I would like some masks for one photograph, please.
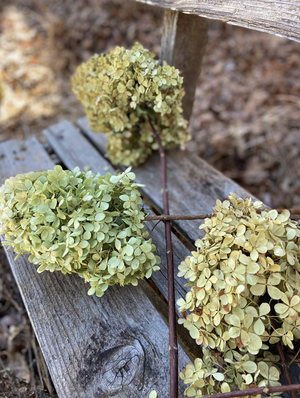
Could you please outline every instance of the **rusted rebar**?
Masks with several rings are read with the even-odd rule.
[[[198,220],[209,218],[215,213],[211,213],[212,214],[187,215],[169,215],[165,214],[153,216],[149,216],[145,217],[144,221],[160,221],[187,220]],[[290,211],[296,211],[296,209],[287,209],[291,212],[290,218],[293,220],[298,221],[300,218],[300,209],[297,209],[298,213],[293,213]],[[257,211],[259,212],[262,210],[258,209]]]
[[[292,385],[293,384],[292,380],[287,363],[286,361],[284,352],[282,346],[280,342],[277,342],[276,345],[282,364],[282,366],[286,380],[288,385]],[[290,391],[291,395],[292,398],[297,398],[296,392],[294,391]]]
[[[170,363],[170,398],[178,398],[178,350],[176,330],[175,294],[174,285],[174,271],[173,254],[171,232],[171,224],[168,219],[165,223],[166,251],[167,263],[168,285],[168,301],[169,323],[169,341]],[[148,121],[159,147],[160,160],[161,166],[161,181],[163,201],[163,210],[165,215],[168,216],[169,214],[168,192],[167,185],[167,168],[165,152],[158,134],[148,118]]]
[[[144,221],[150,221],[155,220],[159,221],[159,220],[163,221],[182,220],[193,220],[204,219],[210,217],[211,217],[212,214],[199,215],[168,215],[162,214],[164,215],[153,216],[149,216],[145,217]]]

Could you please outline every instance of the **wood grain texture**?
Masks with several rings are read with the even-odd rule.
[[[168,354],[168,328],[140,286],[135,287],[127,286],[123,288],[116,286],[111,287],[101,299],[87,295],[88,286],[77,275],[65,276],[60,273],[49,273],[37,274],[35,266],[29,263],[25,254],[14,261],[15,253],[10,249],[7,253],[14,275],[39,342],[59,397],[90,398],[106,398],[110,397],[123,398],[147,398],[151,389],[157,389],[163,398],[168,396],[169,373]],[[14,164],[13,172],[9,161],[1,163],[1,179],[13,174],[54,167],[40,144],[34,148],[39,151],[38,164],[35,164],[35,156],[25,158],[21,164]],[[190,360],[180,347],[180,366],[183,367]],[[13,155],[19,158],[22,153],[16,146]],[[181,382],[179,393],[183,394],[184,387]],[[8,141],[4,147],[14,145]],[[47,159],[43,165],[41,159]]]
[[[163,360],[168,357],[167,340],[163,331],[167,328],[144,293],[152,297],[152,291],[144,281],[136,288],[128,287],[111,287],[102,299],[87,296],[86,292],[88,288],[78,276],[65,276],[59,273],[38,275],[33,265],[29,263],[26,256],[21,256],[17,261],[13,261],[14,253],[9,249],[8,257],[32,322],[60,397],[133,398],[147,398],[150,389],[157,388],[163,398],[168,396],[167,385],[168,366]],[[27,159],[21,156],[20,146],[9,142],[0,145],[0,156],[9,153],[6,160],[0,163],[0,171],[1,183],[8,175],[54,167],[40,143],[34,142],[34,150]],[[80,161],[80,151],[84,143],[86,152],[91,146],[84,138],[80,140],[80,134],[72,127],[73,140],[79,144],[79,152],[73,146],[73,162]],[[161,222],[151,233],[156,236],[156,244],[160,254],[164,255],[163,227]],[[174,250],[178,263],[188,252],[181,243],[175,238]],[[92,160],[90,155],[89,164],[93,167],[107,169],[107,161]],[[180,350],[180,367],[184,366],[188,361],[187,356]],[[184,281],[176,280],[177,290],[184,294],[185,289],[181,285]],[[300,370],[295,364],[292,372],[296,381]],[[194,183],[201,186],[202,170],[199,174],[195,174],[196,178],[201,178]],[[94,133],[89,132],[90,136],[103,148],[103,139],[100,145]],[[61,132],[73,125],[65,124],[60,127]],[[173,167],[182,169],[182,164],[175,161]],[[206,174],[217,172],[208,166]],[[51,142],[56,145],[55,141],[65,140],[57,137]],[[80,124],[86,126],[86,120],[82,120]],[[183,168],[189,170],[183,161]],[[282,396],[286,398],[290,395],[286,393]],[[160,390],[158,384],[163,386]],[[139,176],[139,168],[136,172]],[[183,388],[181,384],[181,396]]]
[[[82,170],[89,168],[95,173],[105,174],[108,172],[114,172],[114,169],[109,164],[98,152],[82,135],[74,125],[68,121],[63,121],[44,130],[43,132],[52,148],[65,165],[71,170],[78,166]]]
[[[91,143],[87,141],[77,129],[70,123],[65,121],[53,126],[44,132],[52,147],[57,154],[63,161],[65,165],[68,169],[72,169],[77,166],[82,169],[86,162],[85,157],[81,157],[81,153],[89,153],[89,163],[94,172],[99,172],[98,166],[101,164],[102,171],[114,173],[114,168],[95,149]],[[165,259],[166,255],[164,225],[155,221],[151,221],[146,224],[147,229],[157,248],[157,254],[162,258],[161,271],[154,273],[151,278],[163,296],[167,301],[167,268]],[[174,234],[174,262],[176,266],[189,254],[188,250]],[[188,289],[183,287],[186,281],[175,276],[176,300],[185,296]],[[73,138],[72,151],[68,150],[69,137]],[[150,208],[146,206],[146,210],[152,215],[153,213]]]
[[[101,299],[87,295],[88,288],[80,278],[74,275],[67,277],[59,273],[49,273],[37,274],[34,266],[28,262],[27,256],[22,256],[14,262],[15,253],[10,249],[7,254],[21,293],[59,397],[63,398],[67,397],[104,398],[110,397],[127,398],[146,398],[152,389],[156,389],[165,397],[168,393],[168,331],[165,324],[145,295],[141,287],[126,286],[122,288],[117,286],[110,287]],[[180,349],[180,366],[183,367],[189,360],[185,353]]]
[[[185,13],[198,15],[207,18],[221,20],[236,25],[285,37],[296,41],[300,41],[300,5],[299,1],[293,0],[203,0],[136,0],[141,2]]]
[[[72,169],[77,166],[83,168],[86,164],[85,156],[81,156],[81,152],[89,154],[89,164],[94,172],[98,172],[100,163],[102,171],[114,173],[114,168],[94,148],[71,123],[65,121],[53,126],[44,132],[52,147],[56,153],[62,160],[67,168]],[[160,300],[157,294],[150,288],[147,283],[139,283],[152,303],[166,322],[168,324],[168,312],[166,303],[168,300],[168,284],[166,254],[164,224],[152,221],[145,224],[149,234],[157,248],[156,252],[161,258],[160,271],[155,272],[150,278],[164,299],[164,301]],[[185,295],[189,289],[184,286],[187,281],[177,276],[177,268],[183,259],[190,254],[189,250],[183,245],[177,237],[173,234],[173,248],[175,272],[175,299],[177,300]],[[178,325],[178,340],[185,350],[189,357],[194,359],[201,354],[200,349],[190,337],[186,329]],[[68,148],[68,143],[71,136],[73,142],[71,152]],[[154,214],[148,206],[144,206],[146,210],[150,215]],[[177,308],[177,316],[182,316]]]
[[[227,198],[230,192],[234,192],[240,197],[247,197],[251,195],[237,184],[209,165],[203,160],[197,156],[189,152],[177,150],[173,150],[167,154],[168,180],[168,185],[171,214],[203,214],[212,213],[217,199],[224,200]],[[144,164],[137,168],[132,169],[136,174],[138,182],[146,185],[140,189],[147,198],[158,212],[162,213],[162,204],[160,180],[160,166],[158,153],[154,153]],[[200,236],[199,226],[203,221],[196,220],[192,221],[181,220],[172,222],[175,228],[192,243]],[[83,118],[77,122],[83,131],[101,152],[105,153],[107,138],[105,134],[94,133],[89,129],[87,119]]]
[[[231,191],[244,198],[251,196],[248,192],[213,168],[200,158],[184,151],[173,151],[168,153],[168,185],[171,214],[196,214],[211,213],[217,199],[224,200]],[[160,165],[158,156],[155,154],[139,168],[133,169],[137,177],[137,181],[146,185],[142,190],[154,207],[162,211],[162,201],[160,189]],[[100,151],[105,152],[107,141],[106,135],[92,132],[89,128],[87,119],[83,118],[78,121],[78,124]],[[199,221],[179,221],[174,223],[181,234],[190,239],[199,237],[201,235],[198,229]],[[183,259],[190,254],[177,238],[172,238],[174,251],[174,265],[178,266]],[[164,246],[164,229],[161,222],[151,233],[155,241],[159,255],[163,256]],[[161,271],[152,277],[153,280],[163,294],[166,290],[166,270],[162,267]],[[186,281],[175,276],[176,298],[184,295],[189,289],[183,286]],[[296,364],[292,364],[290,371],[293,383],[298,383],[300,370]],[[187,352],[191,352],[189,340],[182,336]],[[290,398],[290,394],[286,392],[280,395],[284,398]],[[282,384],[287,384],[283,374],[280,379]],[[153,228],[149,221],[148,225],[149,231]],[[276,354],[275,348],[272,353]],[[290,357],[286,360],[290,362]]]
[[[0,144],[0,184],[3,184],[5,179],[20,173],[24,173],[30,171],[39,171],[52,168],[53,164],[48,154],[34,136],[24,141],[12,140],[4,142]]]
[[[172,65],[179,69],[184,79],[183,84],[185,91],[185,95],[182,102],[183,115],[189,121],[192,111],[197,81],[201,71],[201,65],[207,40],[208,24],[207,19],[194,15],[180,13],[172,10],[166,9],[164,14],[163,31],[161,43],[161,50],[160,61],[167,61],[168,65]]]

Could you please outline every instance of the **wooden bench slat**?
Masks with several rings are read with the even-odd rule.
[[[300,41],[300,5],[298,1],[292,0],[204,0],[138,0],[136,1],[190,14],[195,14],[207,18],[221,20],[236,25],[285,37],[296,41]]]
[[[91,297],[87,295],[88,288],[79,277],[46,272],[40,275],[37,274],[35,268],[24,255],[14,261],[15,253],[10,249],[7,253],[16,281],[20,289],[28,313],[33,326],[59,397],[115,397],[114,393],[123,387],[117,383],[109,388],[109,379],[116,378],[123,372],[124,390],[117,397],[147,397],[151,389],[157,389],[163,397],[168,395],[169,370],[168,329],[140,286],[110,287],[103,298]],[[189,361],[188,356],[179,348],[180,369]],[[180,389],[182,395],[184,388],[181,382]],[[133,392],[136,388],[140,395]],[[129,386],[125,385],[129,379]]]
[[[179,150],[173,150],[167,155],[168,179],[168,185],[171,214],[203,214],[212,213],[217,199],[224,200],[227,198],[230,192],[234,192],[240,197],[247,197],[251,195],[237,184],[212,167],[206,162],[192,153]],[[160,177],[160,162],[158,153],[154,153],[149,160],[139,167],[133,169],[137,177],[137,182],[146,185],[140,189],[143,193],[158,211],[161,213],[163,208],[161,192]],[[192,221],[179,220],[173,223],[175,228],[192,243],[201,235],[199,228],[201,221],[196,220]],[[82,130],[100,151],[102,153],[106,153],[107,137],[105,134],[94,133],[89,128],[87,118],[78,119],[78,124]]]
[[[62,159],[67,168],[72,169],[77,166],[82,169],[86,164],[84,158],[83,161],[80,155],[82,151],[90,154],[89,159],[89,163],[94,173],[100,172],[105,174],[107,171],[114,172],[113,168],[94,148],[71,123],[63,121],[44,131],[44,132],[52,147],[60,158]],[[154,243],[157,247],[157,253],[162,259],[161,270],[153,274],[152,279],[155,284],[166,300],[168,296],[167,289],[167,267],[165,259],[165,245],[164,228],[163,223],[158,224],[153,231],[151,231],[157,223],[156,221],[147,223],[147,228],[152,238]],[[188,249],[180,242],[178,238],[174,235],[173,237],[174,255],[175,264],[180,263],[189,253]],[[176,300],[185,296],[188,289],[183,287],[185,281],[176,275],[175,286],[175,292]],[[68,147],[69,137],[73,137],[72,151],[68,151]],[[153,215],[151,209],[147,207],[149,214]],[[100,171],[98,167],[100,164]]]
[[[193,214],[210,213],[217,199],[224,200],[231,191],[244,198],[251,196],[248,192],[213,168],[200,158],[192,154],[181,151],[173,151],[168,154],[168,184],[170,203],[170,209],[173,214]],[[161,194],[160,189],[160,171],[159,158],[156,153],[148,161],[138,168],[133,169],[137,177],[138,182],[146,184],[142,189],[158,208],[162,208]],[[104,134],[94,133],[89,129],[87,119],[83,118],[78,121],[78,124],[84,132],[100,151],[104,153],[107,142],[107,138]],[[190,238],[194,235],[195,239],[201,235],[198,226],[200,222],[178,221],[178,230]],[[293,383],[297,383],[299,379],[300,368],[295,364],[292,364],[290,368]],[[175,266],[179,264],[184,258],[186,254],[179,251],[178,262],[176,263],[177,254],[174,259]],[[283,398],[289,398],[290,394],[287,392],[281,394]],[[287,384],[282,373],[280,380],[282,384]],[[182,278],[179,278],[178,283],[183,285],[186,281]],[[160,251],[159,243],[158,247]]]
[[[208,20],[195,15],[189,15],[166,9],[164,13],[163,31],[162,35],[160,60],[164,61],[180,70],[181,75],[183,78],[183,85],[185,92],[182,102],[183,116],[189,121],[192,112],[197,82],[199,76],[201,71],[201,65],[207,40],[208,30]]]
[[[76,275],[66,276],[59,273],[38,275],[33,265],[29,263],[25,255],[14,261],[14,252],[10,249],[7,254],[34,328],[43,351],[57,390],[60,397],[125,397],[147,397],[152,388],[156,388],[163,397],[168,395],[168,369],[167,328],[155,309],[147,298],[153,295],[151,287],[143,280],[138,287],[127,286],[123,288],[117,286],[111,287],[101,299],[87,296],[88,287]],[[0,164],[0,176],[2,180],[9,175],[54,167],[48,155],[37,141],[33,140],[32,149],[17,142],[8,142],[0,145],[0,155],[7,155]],[[79,165],[81,148],[88,153],[91,146],[71,124],[65,123],[60,128],[60,134],[71,127],[72,139],[79,144],[73,146],[73,167]],[[204,171],[197,172],[195,186],[203,187],[202,176],[207,176],[204,185],[205,190],[208,181],[216,181],[208,178],[216,170],[204,164]],[[96,172],[100,166],[107,172],[107,162],[95,151],[89,162]],[[175,261],[179,262],[189,253],[176,237],[174,241]],[[162,223],[155,228],[156,242],[159,254],[165,253]],[[191,170],[189,166],[175,158],[171,165],[171,178],[181,168],[186,174]],[[180,347],[180,368],[190,360]],[[183,280],[177,279],[175,283],[180,294],[184,295]],[[142,167],[135,170],[139,180],[141,168],[145,180],[150,181]],[[296,364],[292,372],[294,380],[298,379],[299,370]],[[102,135],[89,132],[90,140]],[[160,195],[159,183],[152,194]],[[120,370],[123,360],[130,364]],[[162,278],[154,283],[166,285],[166,276],[165,281],[161,282]],[[159,171],[155,178],[156,171],[150,180],[159,179]],[[152,170],[159,169],[158,164],[152,164]],[[61,144],[61,155],[65,155],[64,146]],[[221,175],[217,182],[228,179]],[[65,141],[52,134],[56,141]],[[182,395],[184,387],[181,382],[180,391]],[[244,195],[248,193],[237,186]],[[290,395],[286,393],[282,396],[286,398]],[[190,195],[185,200],[190,201]],[[52,131],[59,131],[54,127]],[[100,146],[103,150],[103,141]]]
[[[20,290],[59,397],[89,398],[91,397],[146,398],[152,389],[156,389],[163,397],[168,395],[169,369],[168,328],[140,286],[110,287],[101,299],[87,295],[88,286],[77,275],[65,276],[60,273],[49,273],[37,274],[35,266],[28,262],[27,256],[23,255],[14,261],[15,253],[10,249],[7,253],[15,278]],[[41,163],[35,164],[35,156],[26,157],[22,163],[11,168],[10,162],[2,163],[1,177],[41,169]],[[180,368],[190,360],[180,346],[179,350]],[[48,157],[40,144],[34,147],[39,154],[39,159]],[[16,145],[14,156],[21,157],[22,153]],[[45,166],[52,169],[54,164],[47,160]],[[183,394],[184,386],[181,381],[179,393]],[[9,141],[4,147],[12,145]]]
[[[57,152],[58,156],[63,157],[63,161],[66,166],[71,169],[78,165],[81,169],[86,163],[80,159],[81,148],[91,154],[89,161],[93,171],[97,173],[101,155],[96,151],[96,153],[91,143],[87,141],[83,144],[81,133],[70,123],[63,122],[51,127],[45,131],[45,134]],[[149,200],[153,203],[153,198],[156,207],[162,206],[161,192],[160,187],[160,169],[158,156],[154,156],[139,168],[134,169],[139,183],[146,184],[146,187],[141,187],[142,192],[146,194]],[[167,267],[166,261],[164,229],[163,223],[158,224],[153,231],[151,231],[157,222],[147,222],[147,228],[150,232],[153,242],[156,246],[158,255],[162,258],[161,270],[153,274],[151,279],[164,297],[167,302],[168,298]],[[175,273],[175,299],[177,300],[185,295],[189,288],[183,286],[188,282],[183,278],[177,277],[177,267],[190,253],[188,249],[181,243],[177,237],[173,234],[173,246]],[[89,138],[101,151],[105,152],[106,142],[106,135],[94,133],[89,130],[87,124],[87,119],[79,119],[78,123],[85,132]],[[194,184],[195,190],[192,194],[187,196],[182,202],[186,201],[187,207],[190,200],[194,200],[193,195],[198,195],[199,205],[206,206],[205,200],[208,199],[197,191],[197,186],[206,188],[205,180],[203,181],[203,172],[199,171],[197,175],[192,176],[195,180]],[[179,339],[184,346],[188,354],[192,357],[198,354],[198,348],[193,341],[191,342],[183,329],[179,327],[178,332]],[[169,179],[170,202],[171,210],[174,203],[176,204],[178,212],[182,212],[183,205],[180,199],[173,200],[173,191],[174,187],[173,174],[170,175],[171,171],[176,174],[178,168],[183,166],[175,161],[174,170],[169,170]],[[210,177],[209,173],[217,173],[218,178],[216,182],[225,181],[232,182],[209,166],[204,162],[208,181]],[[73,137],[73,143],[80,142],[80,145],[72,145],[72,155],[69,157],[68,145],[69,137]],[[191,231],[195,237],[199,235],[199,222],[195,221]],[[217,194],[208,190],[208,194],[214,206]],[[158,308],[163,317],[164,316],[161,304]],[[101,166],[105,171],[107,168],[101,162]],[[154,297],[150,298],[154,303]],[[176,307],[178,316],[180,313]],[[184,193],[180,192],[181,198]],[[181,155],[183,151],[179,151]],[[185,170],[185,162],[183,168]],[[221,195],[225,195],[222,191]]]
[[[81,152],[90,154],[88,161],[94,174],[100,171],[102,175],[109,171],[113,173],[114,169],[102,155],[94,149],[93,145],[74,127],[72,123],[64,121],[52,126],[43,132],[44,133],[55,152],[60,157],[67,168],[72,169],[77,166],[82,169],[87,165],[86,159],[81,157]],[[154,291],[150,292],[147,283],[139,283],[152,303],[153,303],[165,321],[168,322],[167,306],[168,296],[167,266],[166,259],[164,224],[153,221],[146,224],[146,228],[149,232],[152,239],[157,248],[157,253],[161,258],[160,271],[155,272],[152,276],[151,279],[165,300],[164,302],[158,298]],[[193,358],[200,355],[199,348],[190,337],[188,331],[178,324],[178,340],[182,345],[189,356]],[[177,237],[173,233],[173,239],[174,261],[176,267],[184,258],[190,254],[189,250],[183,245]],[[175,300],[185,296],[188,289],[185,285],[187,281],[177,276],[177,272],[175,272]],[[72,152],[68,148],[68,142],[72,137]],[[154,214],[150,208],[146,205],[146,209],[150,216]],[[176,307],[177,315],[181,317],[180,313]]]
[[[170,203],[170,209],[173,214],[193,214],[210,213],[217,199],[224,200],[230,192],[234,192],[241,197],[252,196],[238,185],[207,164],[207,163],[195,155],[181,151],[173,151],[168,154],[168,184]],[[138,182],[146,184],[142,189],[150,199],[154,200],[155,206],[162,208],[162,204],[160,188],[160,171],[159,158],[156,154],[150,159],[138,168],[133,169],[137,177]],[[77,122],[82,129],[95,144],[99,150],[105,152],[107,140],[105,134],[94,133],[88,127],[87,119],[83,118]],[[189,237],[199,237],[200,233],[198,227],[199,221],[192,222],[187,220],[183,222],[179,221],[177,225],[179,230]],[[179,246],[174,238],[175,250],[174,265],[177,266],[184,259],[186,255],[185,251],[180,253],[181,246]],[[299,379],[300,368],[294,363],[290,369],[293,382],[297,383]],[[174,282],[182,285],[186,282],[182,277],[178,279]],[[283,398],[289,398],[290,394],[287,392],[281,394]],[[286,384],[283,374],[281,377],[281,383]],[[159,243],[157,248],[161,250]],[[163,233],[160,238],[163,239]]]
[[[29,170],[32,171],[38,171],[48,169],[54,166],[48,154],[34,136],[24,141],[19,141],[15,139],[0,143],[0,184],[3,184],[6,178],[13,176],[19,173],[23,173]]]
[[[90,168],[95,173],[105,174],[108,172],[114,173],[113,167],[101,156],[99,156],[99,152],[89,143],[73,124],[68,121],[63,121],[48,128],[49,129],[42,130],[52,148],[62,161],[68,160],[68,164],[65,165],[71,170],[78,166],[83,170],[86,168]]]
[[[85,160],[82,161],[80,155],[83,147],[85,153],[90,153],[89,162],[92,168],[93,172],[99,171],[99,164],[105,174],[107,171],[114,172],[113,168],[94,148],[70,122],[62,122],[44,131],[47,138],[58,155],[62,158],[65,165],[70,169],[78,166],[82,168],[86,165]],[[164,224],[153,221],[147,223],[146,227],[157,249],[157,253],[161,258],[160,271],[155,272],[152,276],[151,279],[163,297],[165,301],[161,300],[155,292],[150,288],[148,284],[139,282],[139,284],[165,321],[168,323],[168,311],[166,302],[168,301],[168,290],[167,271]],[[189,357],[194,359],[201,354],[199,347],[197,347],[187,331],[182,325],[177,325],[178,340],[184,348]],[[183,245],[177,237],[173,233],[173,241],[174,261],[176,267],[184,258],[190,254],[188,249]],[[186,282],[183,278],[179,278],[175,271],[175,300],[185,296],[188,288],[184,286]],[[78,145],[73,145],[71,156],[68,150],[68,141],[71,136],[74,142],[81,143]],[[145,206],[147,211],[150,215],[154,214],[148,206]],[[181,317],[180,313],[176,307],[177,315]]]

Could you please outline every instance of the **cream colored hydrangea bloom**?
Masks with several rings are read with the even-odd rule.
[[[120,46],[105,55],[94,55],[87,63],[80,65],[72,79],[73,89],[77,97],[84,105],[92,130],[108,134],[109,141],[108,148],[108,154],[113,164],[131,165],[135,166],[144,162],[148,156],[157,146],[151,129],[147,120],[149,119],[159,134],[164,147],[168,148],[179,144],[183,147],[190,138],[186,120],[182,116],[181,104],[184,93],[182,86],[182,79],[178,70],[165,63],[161,66],[154,58],[154,54],[147,50],[137,42],[130,51]]]
[[[178,321],[187,328],[197,344],[209,349],[203,359],[187,366],[181,376],[187,384],[191,385],[186,392],[191,395],[216,392],[226,392],[231,390],[249,388],[249,386],[276,385],[280,376],[278,370],[264,359],[269,349],[269,345],[279,341],[293,349],[293,340],[300,340],[300,229],[297,223],[291,220],[289,211],[285,210],[280,214],[275,210],[261,209],[262,202],[254,202],[249,198],[245,200],[236,198],[233,194],[225,201],[216,200],[215,214],[200,227],[206,236],[196,241],[197,249],[179,265],[179,275],[189,280],[190,291],[186,295],[185,299],[178,299],[179,310],[186,316]],[[226,377],[219,371],[221,366],[225,369]]]

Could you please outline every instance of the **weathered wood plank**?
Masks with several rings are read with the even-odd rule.
[[[7,253],[16,281],[20,289],[24,302],[38,339],[59,397],[102,398],[114,397],[121,398],[146,398],[151,390],[156,388],[163,397],[168,395],[168,385],[169,371],[168,328],[149,300],[140,286],[135,287],[127,286],[123,288],[116,286],[111,287],[101,299],[87,295],[88,286],[76,275],[66,276],[59,273],[51,274],[47,272],[40,275],[36,273],[36,267],[28,262],[27,257],[23,255],[14,261],[15,253],[10,249]],[[26,158],[20,166],[15,165],[12,171],[9,160],[2,164],[1,173],[2,183],[4,178],[11,175],[41,169],[40,165],[35,165],[35,158],[33,153],[31,158]],[[180,366],[182,367],[190,360],[180,347]],[[41,156],[47,158],[41,145],[35,148]],[[47,161],[44,166],[52,168],[53,164]],[[16,149],[14,155],[20,157],[22,153]],[[184,387],[181,382],[179,393],[183,394]],[[0,144],[0,153],[3,153],[3,145]],[[5,148],[11,143],[5,143]]]
[[[200,0],[137,0],[137,1],[185,13],[198,15],[207,18],[221,20],[236,25],[285,37],[296,41],[300,41],[300,5],[298,1],[294,0]]]
[[[89,159],[89,164],[94,173],[99,171],[99,164],[106,174],[107,171],[114,173],[114,169],[94,148],[91,143],[87,141],[71,123],[64,121],[44,131],[45,134],[55,152],[63,161],[67,168],[72,169],[77,166],[82,169],[86,164],[85,156],[81,157],[82,152],[90,154]],[[146,227],[157,249],[157,254],[161,257],[162,261],[160,267],[160,271],[156,272],[152,275],[151,279],[165,300],[163,303],[146,283],[140,283],[148,297],[155,306],[166,322],[168,322],[167,309],[168,291],[167,271],[164,224],[153,221],[147,223]],[[188,355],[192,358],[199,354],[199,349],[184,328],[178,325],[178,340],[185,349]],[[174,234],[173,239],[174,263],[176,268],[184,258],[190,254],[188,249],[183,245]],[[177,300],[185,295],[189,289],[183,285],[187,282],[183,278],[179,278],[176,270],[175,275],[175,299]],[[68,148],[70,138],[79,145],[73,144],[71,152]],[[146,206],[146,210],[153,216],[152,210]],[[176,315],[181,316],[178,310]]]
[[[71,170],[78,166],[83,170],[86,168],[90,168],[95,173],[106,174],[109,170],[112,174],[115,170],[109,164],[87,140],[79,132],[71,122],[67,121],[63,121],[51,126],[43,131],[43,133],[46,137],[49,143],[58,156],[66,165]],[[66,158],[68,162],[65,163]]]
[[[61,158],[68,169],[72,169],[77,166],[82,169],[86,164],[85,156],[81,157],[81,153],[89,154],[89,164],[93,172],[98,172],[100,166],[102,174],[108,171],[113,173],[114,169],[94,148],[70,122],[64,121],[44,131],[44,133],[55,152]],[[147,228],[152,238],[154,243],[157,247],[157,253],[163,260],[161,267],[161,271],[154,273],[151,278],[163,296],[167,301],[167,268],[165,260],[165,245],[164,228],[163,223],[152,222],[147,223]],[[174,258],[177,265],[190,253],[183,244],[174,235]],[[175,292],[176,300],[185,296],[187,289],[182,286],[186,282],[182,279],[175,276]],[[72,148],[70,151],[67,144],[72,136],[73,143]],[[153,214],[150,208],[146,208],[151,216]]]
[[[189,120],[192,112],[197,80],[201,71],[201,65],[207,39],[208,25],[207,19],[194,15],[180,13],[177,11],[166,9],[164,15],[163,30],[161,44],[161,51],[160,60],[164,61],[180,70],[184,79],[183,84],[185,91],[185,95],[182,102],[183,114],[186,119]]]
[[[225,200],[228,196],[230,192],[234,192],[240,197],[252,196],[237,184],[209,165],[203,160],[192,153],[178,150],[173,150],[168,153],[167,159],[168,185],[170,204],[170,210],[171,214],[203,214],[212,213],[216,199]],[[133,170],[136,174],[138,182],[146,185],[140,189],[143,193],[157,210],[160,214],[163,208],[161,195],[160,176],[160,166],[158,153],[154,153],[150,159],[141,166]],[[197,220],[191,221],[180,220],[172,223],[176,229],[192,243],[202,234],[198,228],[201,222]],[[105,134],[94,133],[89,129],[87,119],[83,118],[78,121],[79,126],[99,150],[101,153],[105,153],[107,138]]]
[[[53,164],[47,152],[43,148],[36,138],[32,137],[24,141],[19,141],[14,139],[0,144],[0,183],[2,184],[6,178],[13,176],[19,173],[23,173],[29,171],[38,171],[51,168]]]
[[[38,275],[33,265],[29,263],[25,255],[14,261],[15,253],[10,249],[7,254],[40,345],[59,397],[96,397],[100,398],[113,397],[125,398],[140,397],[146,398],[152,389],[156,389],[165,397],[168,393],[168,332],[167,327],[145,295],[141,287],[127,286],[123,288],[115,286],[108,289],[102,299],[87,296],[87,286],[76,276],[65,276],[59,273]],[[183,367],[190,360],[180,349],[180,366]],[[181,384],[181,394],[183,389]]]
[[[170,202],[170,210],[175,209],[174,214],[183,214],[187,211],[190,211],[185,214],[192,214],[210,213],[214,204],[217,199],[224,200],[230,192],[234,192],[241,197],[248,197],[252,195],[210,166],[204,161],[198,157],[183,151],[173,151],[168,154],[168,186]],[[162,209],[161,193],[160,188],[160,168],[158,156],[152,156],[148,161],[138,168],[133,169],[137,177],[138,182],[147,184],[142,190],[157,207]],[[101,151],[105,152],[107,140],[105,134],[93,133],[88,127],[88,123],[86,118],[82,118],[77,122],[82,129]],[[197,237],[201,235],[198,229],[199,222],[186,221],[177,225],[178,229],[190,238],[193,236]],[[180,264],[188,253],[177,239],[173,239],[174,251],[174,260],[175,266]],[[164,236],[163,238],[163,229],[159,228],[156,233],[155,245],[156,243],[160,256],[163,249]],[[295,363],[290,368],[293,383],[297,383],[299,379],[299,368]],[[186,289],[183,285],[185,281],[184,279],[175,277],[175,286],[182,295]],[[164,279],[160,277],[159,281],[154,282],[159,286],[162,284],[164,292]],[[282,398],[290,398],[290,394],[286,392],[282,394]],[[280,380],[285,385],[286,383],[283,373]],[[177,287],[182,285],[182,291]],[[190,350],[189,345],[186,350]]]

